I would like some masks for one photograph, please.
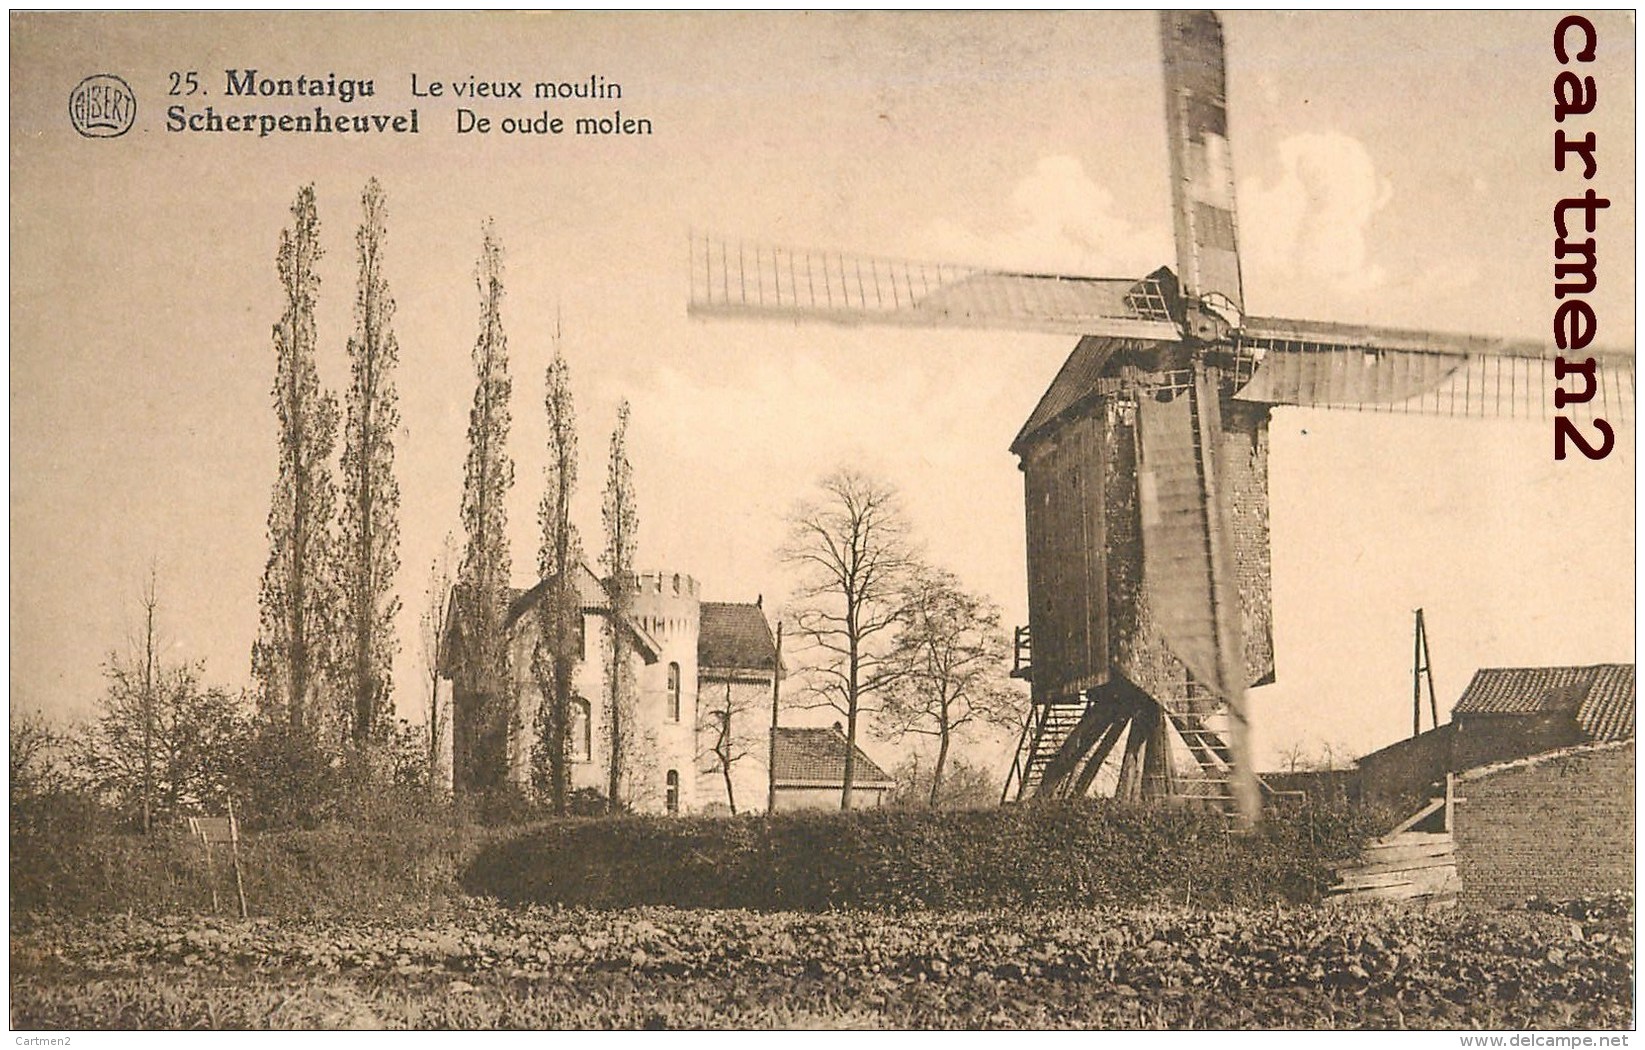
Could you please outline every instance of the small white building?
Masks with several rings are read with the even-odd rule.
[[[837,722],[832,728],[778,727],[772,730],[774,742],[774,790],[776,810],[840,808],[848,740]],[[857,747],[855,753],[853,776],[853,808],[872,808],[883,805],[895,785],[894,779]]]

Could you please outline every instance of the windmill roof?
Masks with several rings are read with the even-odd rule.
[[[1635,736],[1635,666],[1631,664],[1602,664],[1582,667],[1488,668],[1477,671],[1453,709],[1453,715],[1570,713],[1588,738],[1597,741],[1621,740]]]
[[[773,779],[777,787],[842,787],[844,778],[844,761],[847,743],[844,735],[838,728],[774,727]],[[891,788],[896,782],[860,749],[855,748],[854,787]]]
[[[700,621],[698,647],[698,663],[700,668],[748,670],[770,672],[776,665],[777,656],[772,632],[761,605],[753,603],[701,602],[700,607]]]

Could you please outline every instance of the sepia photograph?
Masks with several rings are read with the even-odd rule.
[[[1469,1041],[1581,1032],[1587,1047],[1626,1046],[1635,1018],[1636,23],[1629,11],[1173,12],[14,12],[10,14],[9,1023],[20,1046],[67,1045],[67,1032],[788,1030],[1421,1031]]]

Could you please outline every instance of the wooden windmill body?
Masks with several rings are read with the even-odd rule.
[[[1267,511],[1268,423],[1273,406],[1297,405],[1471,416],[1541,415],[1553,398],[1553,349],[1542,344],[1484,337],[1245,316],[1240,272],[1221,25],[1209,11],[1161,14],[1177,273],[1163,268],[1140,280],[1045,275],[693,240],[691,314],[1066,333],[1082,337],[1011,446],[1024,472],[1029,611],[1025,667],[1033,702],[1006,785],[1006,797],[1083,794],[1098,788],[1129,797],[1199,798],[1249,824],[1259,818],[1262,790],[1249,759],[1246,689],[1274,680]],[[1632,354],[1600,355],[1593,400],[1565,409],[1620,422],[1633,405]]]

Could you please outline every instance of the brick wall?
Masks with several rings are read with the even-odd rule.
[[[1453,716],[1457,729],[1453,770],[1463,770],[1575,746],[1585,742],[1571,712],[1552,712],[1543,714],[1466,714]]]
[[[1621,744],[1579,748],[1470,772],[1459,778],[1453,828],[1463,903],[1500,906],[1520,905],[1529,896],[1567,897],[1634,888],[1635,748],[1632,740]]]
[[[1331,805],[1357,801],[1359,797],[1359,771],[1354,769],[1323,769],[1319,770],[1300,770],[1292,772],[1265,772],[1260,774],[1262,781],[1272,790],[1278,792],[1302,792],[1311,804]]]
[[[1457,735],[1457,723],[1448,723],[1362,757],[1358,761],[1361,794],[1365,800],[1392,805],[1422,803],[1430,797],[1433,786],[1443,782],[1446,772],[1460,768],[1453,760],[1453,745]]]

